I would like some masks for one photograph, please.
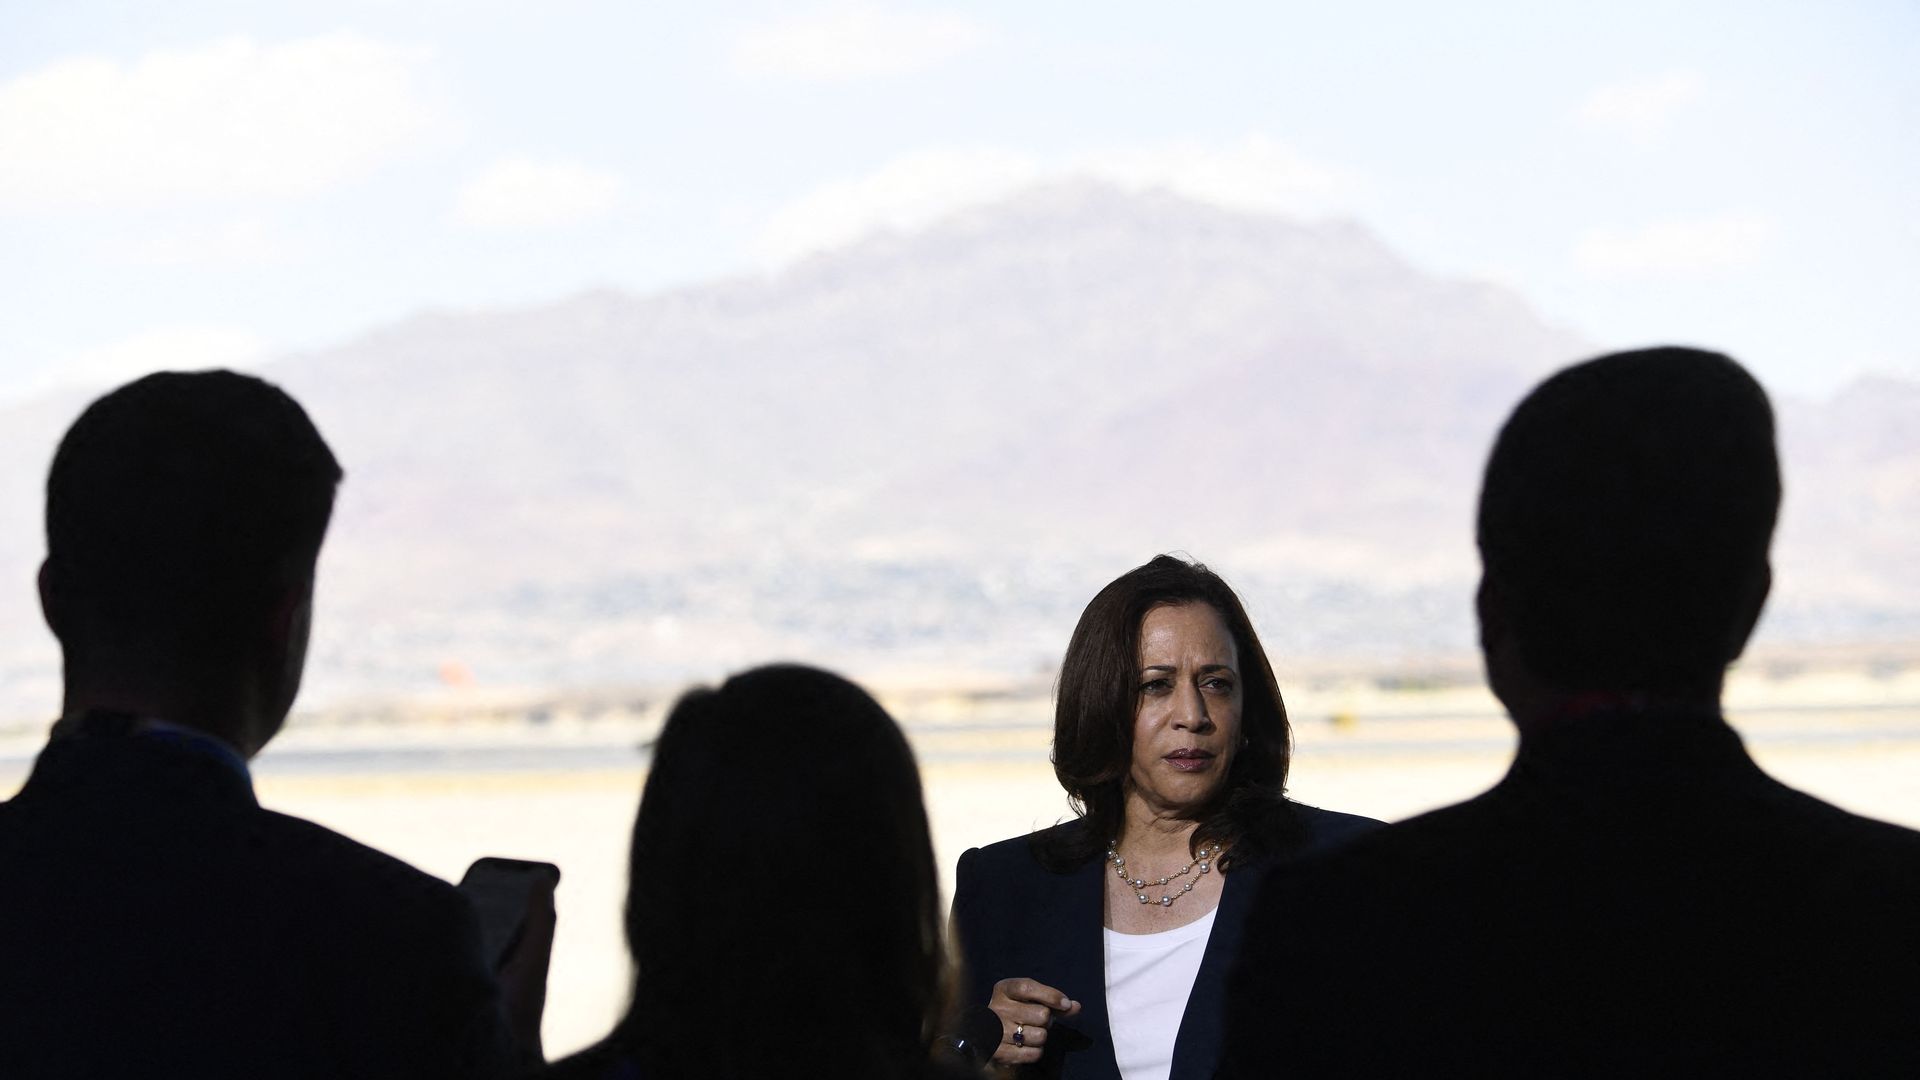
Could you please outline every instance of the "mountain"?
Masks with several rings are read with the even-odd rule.
[[[601,292],[526,310],[425,314],[324,352],[285,358],[266,372],[305,402],[349,471],[325,559],[310,701],[432,688],[445,664],[468,667],[482,683],[598,683],[684,678],[785,655],[857,670],[1035,671],[1054,661],[1081,606],[1106,580],[1160,550],[1182,550],[1215,564],[1242,588],[1275,653],[1399,655],[1470,647],[1471,511],[1482,456],[1501,417],[1537,377],[1596,348],[1543,321],[1508,290],[1423,274],[1354,223],[1307,224],[1222,210],[1174,197],[1071,183],[966,211],[915,235],[881,235],[766,277],[742,277],[643,297]],[[1791,472],[1776,611],[1790,634],[1816,642],[1920,634],[1920,585],[1898,535],[1920,519],[1920,452],[1909,423],[1920,386],[1864,384],[1828,402],[1782,405]],[[14,410],[0,427],[0,495],[23,516],[0,536],[0,581],[18,582],[0,641],[0,709],[45,693],[52,654],[30,605],[38,488],[52,440],[81,404],[72,398]]]
[[[1860,379],[1826,402],[1777,401],[1784,476],[1783,508],[1774,558],[1776,589],[1763,629],[1791,641],[1920,640],[1920,423],[1920,383],[1888,378]]]

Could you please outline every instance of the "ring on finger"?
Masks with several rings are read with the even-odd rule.
[[[1024,1024],[1016,1024],[1011,1039],[1013,1045],[1017,1047],[1024,1047],[1025,1043],[1024,1028]]]

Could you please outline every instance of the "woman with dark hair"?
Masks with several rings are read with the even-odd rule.
[[[1004,1036],[992,1059],[1002,1065],[1036,1065],[1043,1075],[1128,1080],[1211,1077],[1218,1061],[1225,984],[1260,870],[1278,859],[1353,836],[1380,823],[1293,803],[1284,796],[1291,746],[1290,729],[1275,676],[1243,607],[1226,583],[1202,565],[1163,555],[1109,583],[1086,607],[1068,645],[1058,682],[1053,753],[1054,770],[1079,816],[1046,830],[966,852],[959,861],[952,915],[968,969],[965,1002],[986,1005],[1000,1018]]]
[[[718,689],[693,690],[678,702],[658,736],[633,835],[626,929],[637,972],[629,1010],[603,1042],[552,1067],[547,1077],[635,1080],[823,1075],[877,1080],[934,1075],[929,1055],[949,998],[938,882],[916,764],[899,727],[867,693],[839,676],[800,666],[768,666],[736,675]]]

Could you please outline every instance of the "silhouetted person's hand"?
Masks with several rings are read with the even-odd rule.
[[[552,889],[536,888],[529,893],[528,908],[520,938],[502,963],[497,974],[508,1026],[523,1057],[532,1062],[544,1062],[541,1028],[547,991],[547,982],[557,916]]]

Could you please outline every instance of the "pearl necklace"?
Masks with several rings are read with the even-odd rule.
[[[1163,887],[1197,868],[1200,874],[1210,873],[1212,863],[1223,850],[1218,843],[1201,849],[1189,863],[1178,871],[1153,881],[1129,878],[1126,871],[1126,861],[1117,851],[1117,839],[1109,842],[1107,858],[1114,868],[1117,876],[1135,891],[1140,904],[1154,903],[1143,890],[1150,884]],[[1162,895],[1157,902],[1164,907],[1170,907],[1173,901],[1193,890],[1195,882],[1189,880],[1176,892]]]

